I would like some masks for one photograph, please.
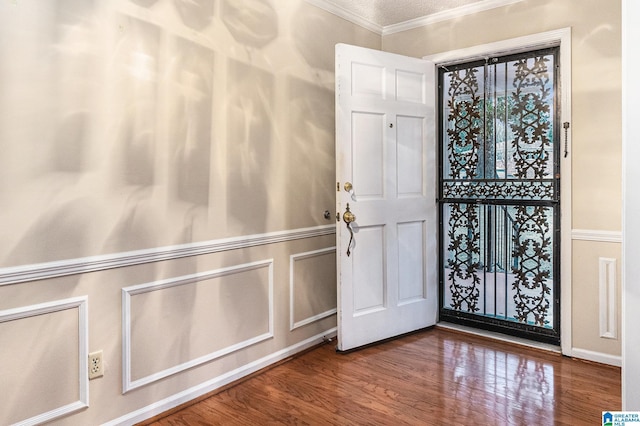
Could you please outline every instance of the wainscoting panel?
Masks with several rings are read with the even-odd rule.
[[[290,329],[293,330],[335,314],[337,310],[336,263],[336,246],[328,248],[296,254],[290,256]]]
[[[573,278],[572,307],[573,325],[571,334],[572,340],[572,348],[570,356],[616,365],[620,365],[621,343],[619,330],[621,322],[620,299],[620,262],[622,246],[615,238],[615,232],[595,231],[581,232],[578,239],[574,229],[572,245],[573,260],[571,265]]]
[[[2,392],[0,399],[0,424],[33,425],[48,422],[87,407],[89,402],[88,387],[88,326],[87,297],[78,297],[41,304],[0,311],[0,348],[3,342],[21,342],[20,346],[12,343],[9,350],[0,350],[0,388]]]
[[[615,258],[601,258],[599,260],[599,313],[600,337],[612,339],[617,339],[617,324],[618,320],[617,307],[617,299],[616,266],[617,262]]]
[[[123,393],[215,359],[273,337],[273,259],[261,261],[129,287],[122,289],[123,317]]]

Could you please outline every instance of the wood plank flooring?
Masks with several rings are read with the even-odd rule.
[[[181,425],[258,425],[281,424],[336,425],[444,425],[601,425],[601,411],[621,409],[621,373],[619,368],[572,359],[560,355],[439,328],[434,328],[347,354],[336,354],[333,344],[326,344],[168,416],[147,424],[158,426]]]

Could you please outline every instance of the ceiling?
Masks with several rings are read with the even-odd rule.
[[[398,26],[403,28],[419,26],[429,22],[450,19],[454,17],[482,11],[518,2],[523,0],[306,0],[339,16],[381,33],[392,31]]]

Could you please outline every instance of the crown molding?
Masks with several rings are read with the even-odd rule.
[[[438,22],[449,20],[501,7],[521,2],[522,0],[486,0],[459,7],[403,22],[383,27],[382,36],[405,31],[429,25]]]
[[[383,36],[421,27],[438,22],[458,18],[480,12],[513,4],[523,1],[524,0],[485,0],[464,6],[458,7],[422,17],[391,25],[383,26],[370,21],[344,8],[328,2],[327,0],[305,0],[306,2],[371,31]]]
[[[325,0],[305,0],[306,2],[346,20],[380,35],[383,35],[383,27],[364,18],[344,8],[328,2]]]

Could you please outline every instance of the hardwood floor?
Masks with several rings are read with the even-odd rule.
[[[179,425],[256,425],[279,424],[344,425],[436,425],[445,424],[468,425],[601,425],[601,411],[621,409],[621,374],[618,368],[567,358],[560,355],[447,330],[434,328],[347,354],[336,354],[333,344],[324,345],[177,412],[148,424],[156,426]]]

